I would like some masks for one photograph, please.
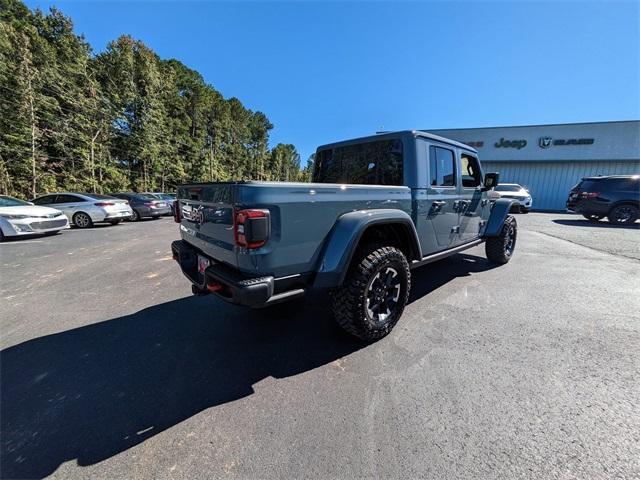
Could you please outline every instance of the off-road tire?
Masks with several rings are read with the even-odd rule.
[[[89,228],[93,226],[93,222],[90,216],[83,212],[78,212],[73,215],[73,223],[75,227],[80,229]]]
[[[517,230],[517,223],[514,217],[508,214],[503,224],[500,234],[495,237],[489,237],[485,243],[485,250],[487,258],[493,263],[502,264],[508,263],[512,256],[516,246]]]
[[[334,317],[339,325],[347,332],[367,342],[373,342],[387,335],[398,321],[408,300],[411,284],[411,276],[408,262],[405,256],[399,249],[389,246],[370,245],[358,250],[348,271],[343,285],[331,291],[331,304]],[[377,277],[378,273],[386,272],[388,268],[397,273],[400,286],[398,299],[394,302],[394,306],[387,318],[380,323],[372,319],[368,313],[366,296],[372,283]]]
[[[637,220],[639,216],[639,212],[638,208],[633,205],[629,204],[623,204],[614,207],[608,214],[607,217],[610,223],[617,225],[631,225]]]

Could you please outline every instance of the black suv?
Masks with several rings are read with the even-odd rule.
[[[589,220],[596,222],[606,216],[611,223],[624,225],[633,223],[639,218],[640,206],[640,175],[615,175],[610,176],[585,177],[570,191],[566,206],[568,210],[579,213]]]

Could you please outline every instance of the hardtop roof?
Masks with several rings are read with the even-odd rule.
[[[470,146],[454,140],[436,135],[425,131],[417,130],[399,130],[401,131],[383,132],[372,135],[339,141],[318,146],[317,150],[339,147],[339,146],[356,144],[365,142],[391,138],[397,138],[405,136],[421,137],[467,150],[477,154],[477,150]]]

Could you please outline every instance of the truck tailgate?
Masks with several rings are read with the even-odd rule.
[[[181,227],[182,238],[213,259],[237,267],[236,253],[234,247],[233,212],[233,203],[236,183],[210,183],[203,185],[189,185],[179,188],[178,192],[179,206],[182,218]]]

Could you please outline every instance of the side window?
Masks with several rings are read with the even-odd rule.
[[[55,195],[47,195],[49,196],[45,196],[34,199],[33,202],[36,205],[45,205],[54,203],[55,197]]]
[[[55,203],[59,204],[60,203],[74,203],[86,201],[82,199],[82,198],[71,195],[58,195]]]
[[[436,187],[440,187],[455,186],[456,182],[455,169],[455,159],[453,151],[445,148],[434,146],[430,146],[429,151],[430,175],[429,186]]]
[[[461,174],[463,187],[474,188],[481,185],[482,181],[479,164],[477,158],[464,152],[461,156]]]

